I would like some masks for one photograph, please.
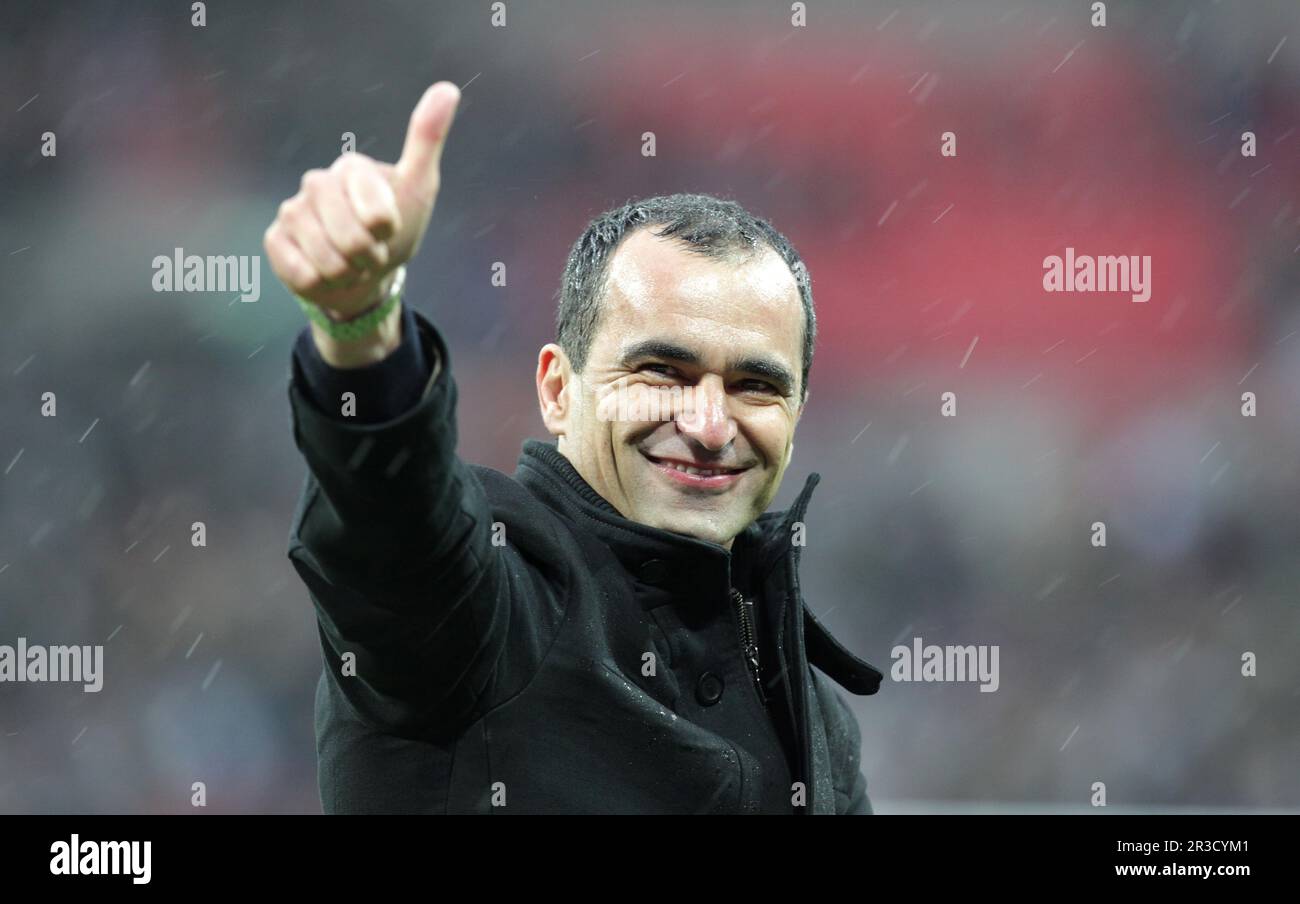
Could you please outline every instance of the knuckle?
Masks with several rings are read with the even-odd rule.
[[[366,256],[370,254],[372,244],[368,237],[359,231],[350,235],[346,240],[341,243],[339,249],[345,256],[350,258],[354,256]]]
[[[366,230],[372,233],[383,230],[391,230],[394,225],[393,217],[386,211],[382,210],[370,209],[360,216],[361,221]]]
[[[320,268],[321,275],[327,279],[332,280],[340,280],[349,273],[349,267],[345,260],[337,256],[333,256],[325,265]]]
[[[368,156],[356,151],[349,151],[339,156],[332,165],[331,169],[341,172],[359,169],[374,161]]]
[[[316,168],[305,171],[301,179],[301,186],[302,190],[307,191],[314,190],[319,187],[326,177],[326,171]]]
[[[280,239],[275,233],[268,231],[263,238],[263,246],[269,262],[273,270],[276,270],[278,276],[284,265],[282,246]]]
[[[305,286],[308,280],[300,267],[293,266],[286,262],[277,262],[277,275],[286,286],[296,293],[301,291]]]
[[[299,194],[281,203],[278,213],[278,221],[286,226],[291,227],[297,223],[301,217],[305,201]]]
[[[298,294],[318,293],[326,287],[324,277],[317,271],[313,269],[310,273],[304,274],[297,289]]]
[[[358,213],[360,221],[369,229],[394,225],[397,217],[397,212],[395,206],[388,203],[384,198],[372,196],[365,199],[364,206]]]
[[[303,295],[313,291],[317,288],[315,285],[316,280],[314,276],[305,274],[298,270],[290,271],[288,276],[284,281],[294,294]]]

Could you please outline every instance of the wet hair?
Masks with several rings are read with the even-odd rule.
[[[806,396],[816,334],[816,321],[809,276],[800,256],[785,236],[735,202],[703,194],[674,194],[633,201],[609,210],[593,219],[572,247],[563,274],[557,313],[557,338],[576,372],[582,372],[596,334],[610,261],[621,241],[638,228],[648,227],[656,237],[677,239],[693,252],[720,259],[742,259],[767,247],[776,251],[789,266],[798,287],[804,314],[800,403]]]

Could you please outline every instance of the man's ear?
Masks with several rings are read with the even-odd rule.
[[[551,435],[559,437],[565,435],[572,412],[572,370],[569,360],[561,347],[554,343],[549,343],[540,348],[536,376],[536,382],[540,412],[545,426]]]

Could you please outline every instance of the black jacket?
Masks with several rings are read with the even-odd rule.
[[[592,489],[553,445],[527,440],[513,476],[462,462],[456,455],[456,389],[445,342],[431,323],[407,307],[405,355],[442,363],[434,379],[421,379],[410,408],[379,424],[324,414],[295,355],[289,389],[295,441],[309,468],[292,526],[288,554],[315,603],[325,660],[316,707],[320,791],[325,812],[516,813],[869,813],[856,718],[825,676],[858,695],[875,693],[882,674],[840,646],[801,603],[792,524],[802,520],[818,476],[812,475],[788,512],[765,514],[737,537],[732,549],[626,520]],[[755,603],[762,693],[742,649],[743,599]],[[345,374],[363,387],[389,362]]]

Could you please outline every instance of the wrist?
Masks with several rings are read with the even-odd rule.
[[[322,359],[333,367],[342,368],[362,367],[383,360],[401,345],[402,298],[405,270],[400,267],[381,281],[377,291],[382,293],[376,303],[351,316],[338,318],[327,311],[300,299],[300,303],[308,317],[313,342]]]
[[[314,321],[309,324],[314,345],[324,361],[335,368],[353,368],[362,367],[382,361],[399,348],[401,344],[402,305],[400,301],[367,336],[353,340],[338,339],[326,333],[322,327]]]
[[[384,276],[372,291],[360,310],[346,314],[322,307],[320,311],[334,323],[345,323],[357,321],[379,308],[388,299],[399,274],[400,267]]]

